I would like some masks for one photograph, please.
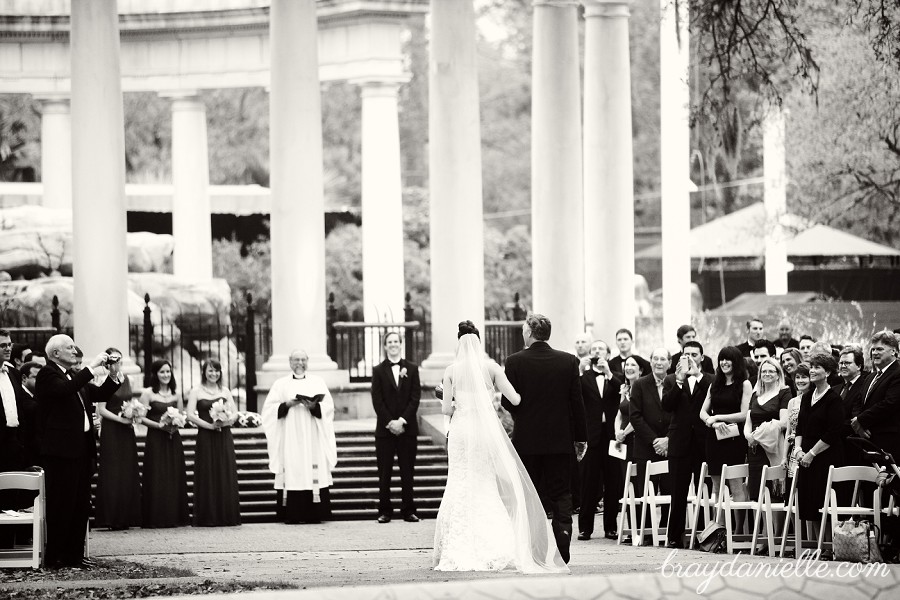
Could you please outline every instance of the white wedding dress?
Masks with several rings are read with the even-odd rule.
[[[498,571],[510,566],[524,573],[569,572],[557,549],[549,521],[534,487],[494,410],[491,378],[483,359],[480,341],[473,333],[461,337],[456,362],[448,371],[451,375],[444,382],[444,396],[453,398],[455,406],[449,430],[448,449],[449,474],[437,518],[434,543],[433,565],[435,570],[454,571]]]

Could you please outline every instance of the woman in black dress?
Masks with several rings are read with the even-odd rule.
[[[98,413],[102,419],[100,438],[96,522],[113,530],[123,530],[141,525],[141,495],[136,438],[132,419],[119,416],[124,404],[132,400],[132,390],[128,376],[124,378],[121,385],[112,397],[107,402],[98,404]],[[108,369],[110,376],[118,378],[121,366],[122,353],[117,348],[107,348],[105,352],[109,355]]]
[[[738,347],[730,346],[722,349],[719,353],[715,378],[710,387],[701,409],[700,416],[709,429],[706,444],[706,455],[710,475],[713,480],[714,489],[719,489],[723,464],[730,466],[746,463],[747,441],[741,433],[747,416],[752,389],[742,354]],[[734,501],[744,501],[748,499],[745,483],[739,479],[732,479],[725,481]],[[737,425],[737,435],[718,440],[717,432],[726,433],[731,424]],[[738,511],[738,521],[735,531],[741,534],[745,518],[744,511]]]
[[[151,366],[151,386],[143,391],[141,401],[150,409],[142,421],[148,427],[144,457],[143,480],[143,528],[177,527],[189,524],[186,469],[182,439],[176,426],[159,424],[161,417],[171,407],[179,409],[181,404],[178,397],[171,364],[165,360],[156,360]]]
[[[626,381],[620,387],[620,403],[614,424],[616,441],[626,445],[626,459],[621,461],[621,475],[619,479],[621,483],[616,491],[620,501],[625,491],[625,478],[627,462],[633,461],[634,429],[630,421],[630,397],[632,384],[643,375],[640,365],[634,357],[627,357],[623,363],[623,370]],[[620,504],[614,508],[619,511]],[[625,543],[630,543],[628,536]],[[610,508],[604,505],[606,511]]]
[[[788,404],[792,396],[790,388],[785,384],[783,373],[777,360],[773,358],[766,358],[759,364],[759,376],[757,384],[751,396],[749,408],[749,417],[745,422],[743,434],[748,444],[747,462],[749,466],[748,491],[751,499],[756,499],[759,489],[762,470],[763,466],[778,466],[782,464],[783,454],[784,432],[787,426],[788,414]],[[767,452],[758,442],[753,435],[766,422],[775,422],[782,442],[772,450],[777,450],[777,460],[769,460]],[[780,495],[782,488],[773,491]]]
[[[222,366],[217,360],[207,359],[201,366],[201,384],[189,391],[187,408],[188,419],[198,427],[194,473],[193,526],[229,526],[240,525],[240,508],[239,503],[236,458],[231,428],[238,413],[231,392],[222,384]],[[232,415],[227,421],[214,421],[210,411],[213,404],[221,400]]]
[[[818,539],[821,516],[829,466],[843,466],[843,444],[841,434],[843,422],[843,409],[840,395],[829,386],[828,379],[837,369],[836,361],[831,354],[812,354],[809,360],[809,372],[811,387],[801,398],[795,442],[800,449],[797,487],[799,518],[805,521],[809,539]]]

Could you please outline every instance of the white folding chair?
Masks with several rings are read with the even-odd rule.
[[[696,542],[697,530],[700,514],[704,514],[704,522],[708,525],[711,521],[717,498],[717,492],[713,487],[711,478],[708,473],[708,464],[703,461],[696,486],[693,480],[689,491],[688,502],[688,516],[690,520],[690,534],[689,549],[694,549]]]
[[[754,501],[734,501],[726,482],[733,479],[746,480],[749,476],[749,467],[746,463],[739,465],[723,465],[721,476],[719,493],[716,505],[716,520],[721,522],[722,514],[726,512],[724,520],[726,531],[726,545],[728,553],[732,553],[736,549],[750,549],[750,536],[742,533],[739,539],[733,530],[732,517],[735,510],[752,510]]]
[[[879,472],[875,467],[859,466],[835,467],[831,465],[829,470],[823,506],[821,510],[822,516],[819,535],[817,545],[817,549],[821,551],[823,547],[825,529],[829,516],[831,520],[832,534],[837,527],[838,517],[844,515],[855,517],[871,517],[879,534],[882,530],[881,525],[880,489],[876,485],[873,495],[872,507],[859,506],[859,491],[861,482],[868,482],[875,483]],[[836,482],[854,482],[854,488],[849,505],[843,506],[838,504],[837,495],[833,487]]]
[[[772,502],[771,493],[767,482],[784,481],[786,474],[786,469],[782,466],[771,467],[765,464],[762,469],[760,489],[758,499],[752,503],[755,514],[751,546],[751,555],[756,554],[761,517],[765,515],[766,532],[769,556],[774,557],[776,553],[774,529],[774,513],[787,513],[787,505],[786,501],[778,502]]]
[[[0,473],[0,490],[24,490],[37,492],[31,512],[20,511],[0,512],[0,526],[9,525],[32,525],[32,543],[30,548],[23,545],[18,545],[12,549],[0,550],[0,567],[31,567],[36,569],[41,567],[44,558],[45,530],[45,500],[44,475],[42,470],[26,472],[6,472]]]
[[[638,526],[638,504],[640,500],[636,498],[633,480],[637,475],[637,471],[636,464],[628,460],[626,467],[624,490],[623,496],[619,502],[621,508],[618,521],[618,533],[617,544],[621,544],[623,540],[625,531],[625,519],[628,518],[632,541],[632,546],[638,546],[640,541],[640,530]]]
[[[657,494],[657,486],[653,478],[662,475],[667,475],[669,471],[668,466],[668,461],[660,461],[654,462],[648,461],[644,481],[640,527],[640,534],[642,538],[646,535],[647,517],[649,512],[652,541],[654,546],[665,545],[667,540],[667,529],[669,525],[668,517],[664,526],[661,525],[661,517],[662,507],[671,505],[671,495]],[[671,511],[666,514],[670,515]]]
[[[782,534],[779,556],[783,558],[786,556],[786,548],[789,538],[789,533],[792,523],[794,528],[794,534],[793,539],[795,552],[794,556],[798,558],[801,556],[802,534],[803,524],[799,517],[799,511],[797,499],[797,492],[799,469],[791,481],[791,485],[788,494],[788,499],[785,508],[785,521]]]

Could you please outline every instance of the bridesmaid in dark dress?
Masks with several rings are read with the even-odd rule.
[[[746,463],[747,441],[741,433],[747,416],[752,389],[742,354],[738,347],[730,346],[720,350],[715,378],[709,389],[700,412],[700,417],[709,429],[706,444],[706,454],[709,471],[715,489],[719,489],[723,464],[730,466]],[[725,482],[734,501],[745,501],[748,497],[745,482],[738,479],[731,479]],[[727,424],[737,424],[739,435],[719,440],[716,431],[724,431]],[[747,530],[742,528],[744,520],[741,514],[745,511],[738,511],[738,520],[736,532],[740,533]]]
[[[144,456],[143,483],[143,528],[175,527],[189,525],[186,472],[183,444],[177,427],[160,425],[159,420],[169,407],[180,408],[171,364],[164,360],[156,360],[151,367],[151,387],[143,391],[141,401],[149,408],[148,415],[141,421],[148,427]]]
[[[141,525],[141,494],[136,439],[133,420],[119,416],[124,404],[132,400],[132,390],[128,376],[123,378],[123,382],[113,396],[105,403],[98,403],[98,413],[102,419],[100,435],[99,464],[96,519],[98,525],[107,527],[111,530],[122,530]],[[117,348],[107,348],[105,352],[111,357],[107,366],[110,376],[118,378],[121,366],[122,353]]]
[[[796,433],[795,444],[800,447],[797,488],[799,517],[806,522],[808,539],[818,540],[821,515],[829,468],[833,465],[838,467],[843,465],[844,460],[841,430],[843,425],[843,408],[840,396],[826,381],[837,370],[837,363],[831,354],[813,354],[809,359],[810,388],[802,395]]]
[[[218,361],[209,358],[201,365],[201,384],[190,391],[187,406],[188,419],[198,427],[194,475],[193,526],[231,526],[240,525],[240,507],[239,503],[236,458],[231,428],[238,413],[231,392],[222,383],[222,367]],[[214,422],[210,412],[212,405],[221,399],[233,416],[226,422]]]

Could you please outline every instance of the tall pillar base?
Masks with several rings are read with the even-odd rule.
[[[444,373],[447,367],[455,361],[455,353],[447,352],[437,352],[432,354],[421,363],[419,371],[420,381],[423,385],[432,386],[441,383]]]

